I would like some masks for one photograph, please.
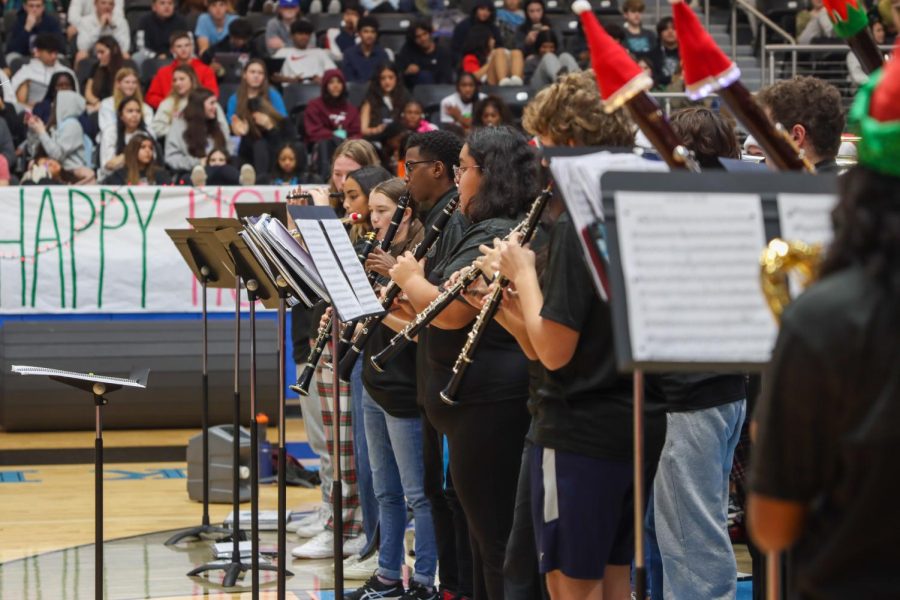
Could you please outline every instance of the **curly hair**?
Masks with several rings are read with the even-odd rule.
[[[476,102],[473,109],[472,125],[477,128],[483,126],[483,116],[486,109],[492,107],[496,110],[500,117],[500,123],[503,125],[509,125],[514,123],[514,119],[511,111],[508,105],[500,97],[493,95],[489,95],[484,98]]]
[[[478,190],[466,207],[466,216],[475,223],[488,219],[501,217],[514,218],[522,214],[538,192],[538,161],[535,153],[522,133],[509,125],[474,129],[467,141],[468,151],[480,168],[481,178]]]
[[[780,81],[761,90],[756,97],[763,106],[768,108],[773,120],[788,129],[797,124],[803,125],[813,150],[823,158],[834,158],[840,146],[842,133],[845,125],[845,112],[843,108],[840,93],[836,87],[818,78],[807,76],[797,76],[792,79]]]
[[[634,127],[623,111],[605,114],[593,71],[589,70],[562,76],[553,84],[541,90],[525,108],[523,118],[523,127],[530,134],[549,138],[555,145],[600,146],[629,147],[634,146]]]
[[[453,167],[459,165],[459,154],[463,145],[462,140],[452,132],[444,130],[438,130],[429,132],[417,133],[410,136],[407,141],[404,154],[411,148],[417,147],[421,156],[427,160],[434,160],[443,164],[446,178],[451,182],[454,180]]]
[[[741,152],[733,123],[709,108],[696,106],[685,108],[674,112],[670,117],[670,123],[673,129],[683,142],[685,147],[693,152],[700,166],[704,168],[721,168],[718,158],[727,158],[740,159]]]

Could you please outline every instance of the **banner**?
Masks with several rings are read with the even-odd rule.
[[[290,188],[264,187],[191,188],[187,187],[24,186],[0,188],[0,314],[56,313],[187,312],[200,310],[199,285],[164,230],[174,228],[188,228],[186,217],[235,217],[234,204],[240,202],[282,202]],[[209,310],[233,311],[233,292],[225,290],[209,291]]]

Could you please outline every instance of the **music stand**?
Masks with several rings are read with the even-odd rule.
[[[210,248],[219,242],[211,232],[194,229],[179,230],[167,229],[166,232],[175,244],[189,268],[201,284],[202,310],[202,401],[201,419],[202,439],[202,500],[203,508],[201,525],[177,533],[166,540],[165,545],[173,545],[186,538],[200,539],[211,534],[224,534],[216,541],[222,541],[231,535],[232,530],[222,527],[211,526],[209,515],[209,387],[208,364],[208,323],[207,288],[229,288],[234,286],[233,277],[217,259],[215,252]]]
[[[146,388],[150,369],[133,369],[128,378],[119,378],[52,369],[41,367],[13,365],[10,371],[22,375],[30,375],[45,376],[51,379],[92,394],[95,407],[95,548],[95,600],[102,600],[104,596],[103,575],[103,448],[102,429],[102,407],[108,403],[105,395],[126,387]]]

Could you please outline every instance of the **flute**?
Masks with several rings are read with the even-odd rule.
[[[304,396],[309,395],[309,389],[318,363],[331,337],[332,322],[335,317],[333,312],[318,329],[316,339],[299,376],[295,384],[288,386],[293,391]],[[358,255],[363,262],[375,245],[376,234],[372,232],[365,235],[365,244]]]
[[[503,290],[509,286],[510,282],[506,277],[501,275],[497,280],[497,286],[492,292],[484,304],[467,336],[466,342],[462,348],[452,369],[452,375],[447,385],[440,393],[441,400],[450,405],[460,404],[455,399],[469,365],[473,362],[475,353],[487,327],[498,311],[502,298]],[[537,228],[537,221],[523,228],[521,244],[523,245],[531,240]],[[552,195],[551,187],[549,187],[542,192],[537,201],[543,202],[538,212],[542,211],[544,206]]]
[[[347,380],[358,358],[362,353],[371,335],[387,315],[386,311],[381,315],[369,317],[364,320],[361,329],[356,333],[351,346],[341,359],[339,366],[339,370],[343,380]],[[414,259],[418,261],[425,257],[432,247],[438,240],[444,228],[459,204],[459,196],[454,196],[448,202],[424,238],[416,247],[413,252]],[[396,298],[403,289],[392,280],[385,289],[382,305],[386,310],[390,308]]]
[[[405,327],[391,339],[387,347],[370,359],[371,364],[377,371],[382,372],[386,363],[402,351],[408,343],[414,341],[415,337],[435,318],[447,307],[470,285],[478,278],[482,276],[482,271],[473,265],[454,285],[446,289],[436,298]],[[541,193],[534,201],[525,218],[509,232],[505,239],[509,239],[512,234],[534,229],[538,223],[542,212],[550,193],[548,188]]]

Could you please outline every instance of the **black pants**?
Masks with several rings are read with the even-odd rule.
[[[474,600],[504,600],[504,563],[507,543],[512,527],[518,479],[524,440],[530,419],[526,409],[526,397],[492,403],[450,406],[439,402],[429,402],[426,407],[429,418],[438,430],[448,437],[450,456],[450,470],[459,499],[467,519],[472,547]]]
[[[512,526],[507,545],[504,566],[504,600],[549,600],[549,596],[539,570],[531,508],[531,474],[530,469],[532,444],[526,438],[521,460]]]
[[[448,474],[445,482],[444,467],[443,436],[433,427],[424,411],[422,411],[424,478],[424,492],[430,502],[437,546],[440,587],[467,596],[472,596],[472,557],[466,518],[453,485],[452,477]]]

